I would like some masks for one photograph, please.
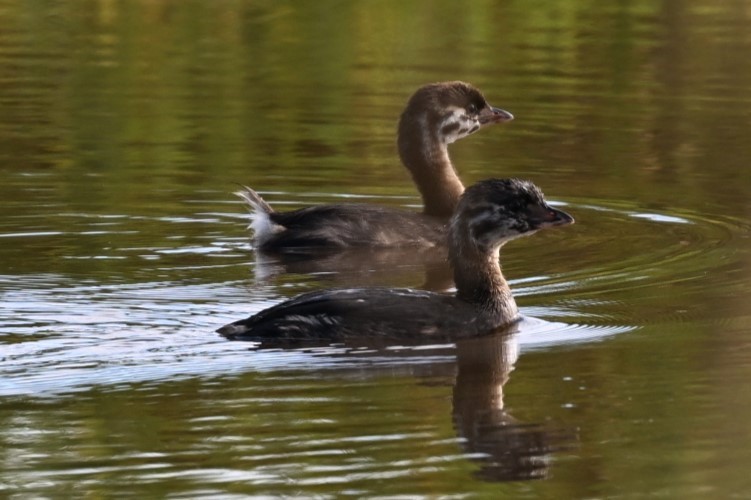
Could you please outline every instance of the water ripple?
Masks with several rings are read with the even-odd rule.
[[[0,328],[0,334],[4,339],[0,395],[69,393],[97,386],[155,382],[183,377],[224,375],[251,370],[264,372],[297,369],[403,368],[409,370],[422,365],[451,364],[454,354],[452,345],[426,346],[395,346],[377,350],[336,346],[295,349],[273,349],[249,352],[252,344],[227,341],[213,333],[214,329],[237,314],[236,299],[225,305],[216,298],[234,296],[235,292],[231,284],[211,285],[181,285],[163,282],[123,286],[88,285],[7,291],[0,306],[0,317],[15,318]],[[592,327],[548,322],[530,318],[522,324],[518,337],[521,347],[540,348],[558,344],[592,340],[619,333],[623,328]],[[254,302],[254,309],[261,309],[277,301],[267,299]],[[207,305],[199,297],[213,297]]]
[[[749,256],[747,241],[751,232],[751,223],[738,218],[701,214],[685,211],[666,213],[604,202],[569,204],[568,209],[576,215],[579,224],[573,237],[560,237],[564,255],[559,261],[560,272],[525,281],[511,282],[517,297],[533,296],[539,301],[542,297],[551,296],[550,310],[555,313],[548,318],[599,317],[609,324],[641,325],[659,322],[683,321],[682,310],[696,309],[691,305],[709,301],[705,296],[730,298],[745,281],[744,273],[727,274],[722,268],[737,262],[740,256]],[[544,258],[541,251],[535,250],[532,265]],[[711,319],[712,310],[701,311],[705,319]],[[721,282],[714,277],[723,274]]]
[[[315,282],[346,274],[336,269],[336,260],[326,260],[327,272],[304,272],[293,277],[284,273],[260,281],[252,277],[263,262],[253,263],[246,237],[221,236],[214,230],[199,242],[183,242],[180,231],[163,230],[163,245],[143,245],[140,236],[125,235],[127,217],[105,217],[113,234],[129,238],[127,245],[115,246],[105,254],[68,254],[61,258],[104,260],[138,266],[143,276],[156,274],[165,278],[137,283],[106,283],[90,278],[78,281],[63,274],[39,273],[24,275],[24,287],[17,287],[17,275],[0,276],[3,352],[0,394],[63,394],[100,386],[158,382],[166,379],[223,376],[250,371],[361,369],[418,370],[426,366],[451,365],[454,359],[453,346],[394,346],[388,349],[354,349],[341,346],[249,352],[253,344],[226,342],[212,332],[226,322],[260,310],[302,290],[321,286]],[[655,321],[682,321],[697,314],[679,300],[705,289],[707,278],[744,245],[751,227],[745,221],[681,212],[670,213],[589,201],[567,205],[580,222],[573,235],[554,236],[567,243],[564,250],[555,250],[543,240],[528,238],[515,255],[515,245],[509,245],[510,275],[523,276],[510,282],[526,316],[515,338],[521,352],[603,340]],[[380,261],[367,254],[374,275],[387,268],[403,274],[412,268],[418,276],[423,272],[423,255],[395,266],[389,255]],[[223,215],[206,210],[202,216],[153,219],[151,223],[183,226],[190,221],[210,227]],[[95,238],[90,228],[103,218],[69,213],[60,216],[89,220],[78,232]],[[362,261],[357,260],[349,278],[363,284]],[[187,260],[218,255],[225,260],[214,262]],[[666,287],[671,287],[669,302],[658,300]],[[213,281],[195,278],[211,270]],[[154,257],[159,267],[143,265]],[[30,231],[18,238],[36,238]],[[540,275],[540,267],[550,271]]]

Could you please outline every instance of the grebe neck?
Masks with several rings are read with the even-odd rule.
[[[476,248],[464,249],[461,256],[452,251],[449,258],[454,271],[454,278],[457,290],[457,298],[476,305],[484,312],[498,318],[501,322],[509,322],[516,318],[519,313],[510,288],[502,272],[499,262],[499,253],[500,247],[488,252],[483,252]]]
[[[441,140],[431,129],[429,123],[421,123],[415,124],[408,120],[403,119],[399,126],[398,146],[400,158],[405,166],[410,172],[415,183],[422,196],[424,208],[423,213],[427,215],[448,218],[452,215],[465,188],[458,176],[449,156],[447,143]],[[427,117],[422,117],[421,121],[428,122]]]

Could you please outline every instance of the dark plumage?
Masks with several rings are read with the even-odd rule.
[[[533,183],[512,179],[491,179],[476,184],[465,192],[449,225],[449,259],[453,268],[457,291],[455,296],[409,289],[371,288],[325,290],[307,293],[276,305],[246,319],[229,324],[216,331],[230,339],[257,340],[320,340],[339,341],[351,338],[373,337],[391,339],[455,340],[459,338],[482,335],[513,323],[518,318],[518,311],[510,289],[501,272],[498,255],[502,245],[514,238],[532,233],[543,228],[574,223],[571,216],[548,205],[539,189]]]
[[[253,190],[247,187],[237,193],[250,207],[255,248],[267,251],[293,251],[300,248],[337,248],[361,246],[386,247],[439,245],[445,243],[445,226],[464,190],[448,155],[448,144],[467,136],[488,125],[514,119],[510,113],[489,105],[478,89],[462,82],[443,82],[423,86],[414,93],[401,116],[398,131],[398,150],[403,163],[410,172],[423,198],[424,208],[422,213],[364,204],[346,204],[315,206],[289,212],[277,212]]]

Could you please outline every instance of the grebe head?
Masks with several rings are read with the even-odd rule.
[[[512,239],[531,234],[543,228],[566,225],[574,223],[573,217],[563,211],[553,208],[545,201],[542,191],[531,182],[517,179],[489,179],[475,184],[465,191],[450,224],[450,238],[449,247],[452,260],[470,258],[474,255],[486,255],[496,253],[501,246]]]
[[[411,97],[401,117],[399,127],[400,145],[402,136],[409,136],[415,128],[419,129],[421,134],[430,134],[432,141],[436,140],[445,145],[452,143],[475,132],[488,125],[513,120],[512,114],[499,108],[492,107],[485,99],[481,92],[470,84],[459,81],[428,84],[418,89]]]

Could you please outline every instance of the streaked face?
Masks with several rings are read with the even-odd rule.
[[[401,117],[399,127],[399,138],[401,147],[407,147],[414,138],[414,134],[420,134],[425,138],[424,142],[432,142],[436,140],[447,145],[467,136],[489,125],[513,120],[513,114],[489,105],[479,90],[467,83],[455,81],[428,84],[420,88],[412,95]]]
[[[529,182],[514,180],[490,180],[479,183],[469,189],[465,194],[452,224],[457,229],[462,225],[468,229],[464,237],[468,236],[476,247],[484,251],[489,251],[516,237],[532,234],[538,230],[549,227],[572,224],[575,220],[570,215],[547,204],[540,190]]]
[[[439,128],[442,139],[446,144],[450,144],[475,132],[488,125],[513,120],[512,114],[499,108],[491,107],[478,92],[474,95],[467,96],[468,102],[461,106],[455,105],[450,105],[446,107],[440,123]]]

